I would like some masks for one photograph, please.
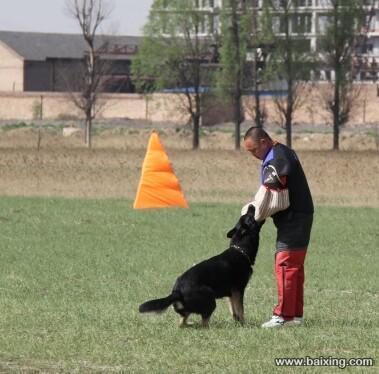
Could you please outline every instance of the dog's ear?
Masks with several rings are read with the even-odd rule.
[[[235,233],[239,230],[240,230],[242,226],[241,222],[242,220],[242,216],[240,219],[235,226],[235,227],[228,232],[227,235],[228,238],[232,238]]]
[[[227,238],[232,238],[236,231],[237,231],[236,227],[234,227],[234,228],[230,230],[227,234]]]
[[[243,228],[247,229],[248,231],[252,230],[256,231],[257,229],[258,233],[265,222],[266,221],[257,222],[255,219],[255,209],[251,204],[252,209],[249,208],[247,214],[241,217],[242,221],[241,223]]]

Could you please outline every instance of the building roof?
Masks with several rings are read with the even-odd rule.
[[[86,49],[86,45],[82,35],[77,34],[44,33],[32,32],[0,31],[0,41],[12,49],[26,60],[43,61],[49,58],[82,58]],[[104,45],[108,42],[107,53],[121,55],[130,55],[134,54],[142,39],[140,36],[121,36],[97,35],[95,39],[97,45],[100,47]]]

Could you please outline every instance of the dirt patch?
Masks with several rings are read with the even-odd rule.
[[[34,128],[24,128],[0,132],[0,195],[43,196],[51,196],[134,199],[149,135],[151,130],[116,128],[94,133],[92,151],[83,147],[81,134],[77,133],[70,137],[63,137],[60,129],[43,129],[40,133]],[[159,131],[164,145],[189,202],[234,202],[242,204],[250,199],[258,186],[258,175],[259,163],[243,151],[235,151],[232,131],[204,131],[201,138],[201,150],[195,152],[191,150],[192,139],[190,131],[183,129],[165,129]],[[329,151],[331,144],[331,134],[295,134],[293,144],[303,164],[316,204],[367,206],[379,206],[379,154],[376,149],[375,137],[368,135],[352,134],[341,139],[341,152]],[[283,134],[273,134],[278,140],[283,141]]]

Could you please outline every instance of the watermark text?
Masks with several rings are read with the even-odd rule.
[[[374,358],[346,358],[324,357],[323,356],[317,357],[311,357],[307,356],[302,358],[275,358],[275,366],[318,366],[337,367],[341,369],[348,367],[370,367],[374,366]]]

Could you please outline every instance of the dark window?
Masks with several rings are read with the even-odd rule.
[[[292,18],[292,32],[295,33],[309,33],[311,32],[312,24],[312,16],[309,14],[295,14]]]

